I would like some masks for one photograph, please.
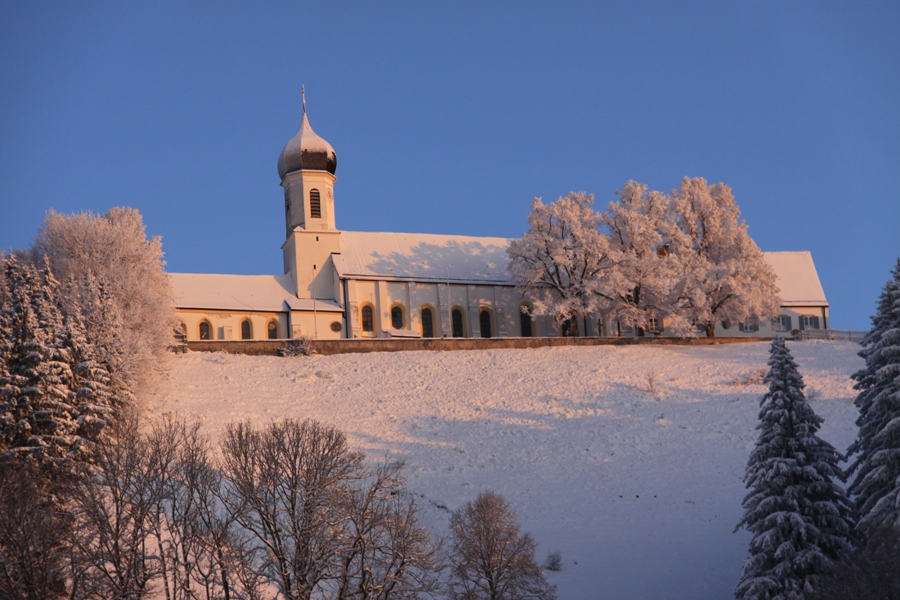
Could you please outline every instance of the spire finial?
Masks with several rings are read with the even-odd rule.
[[[306,108],[305,89],[305,85],[301,84],[302,107],[303,114],[306,114]]]

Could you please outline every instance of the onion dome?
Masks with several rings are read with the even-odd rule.
[[[313,131],[309,123],[306,112],[305,91],[303,97],[303,111],[301,124],[297,133],[287,142],[278,159],[278,170],[280,178],[284,179],[287,174],[301,170],[322,170],[334,174],[336,170],[337,162],[336,154],[331,145]]]

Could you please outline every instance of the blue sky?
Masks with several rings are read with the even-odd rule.
[[[763,250],[811,250],[831,306],[834,327],[865,329],[900,246],[900,2],[727,2],[516,3],[172,2],[0,2],[0,247],[28,247],[47,209],[102,212],[122,204],[140,209],[151,235],[161,235],[169,270],[183,272],[281,273],[282,197],[276,167],[278,153],[300,124],[300,85],[305,83],[311,125],[339,154],[335,203],[339,229],[520,236],[533,196],[552,200],[572,190],[594,192],[601,210],[629,178],[669,191],[686,175],[731,185],[754,239]]]

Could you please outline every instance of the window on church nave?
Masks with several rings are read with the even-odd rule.
[[[374,314],[373,309],[371,305],[366,305],[362,307],[361,314],[361,319],[362,331],[370,333],[374,332]]]
[[[211,340],[211,327],[210,323],[206,321],[202,321],[199,325],[199,340]]]
[[[434,323],[433,312],[430,307],[423,307],[421,310],[422,336],[425,338],[430,338],[434,337]]]
[[[479,316],[479,320],[481,335],[482,338],[488,338],[492,337],[492,330],[491,315],[490,311],[486,309],[481,309]]]
[[[246,319],[241,322],[241,340],[247,340],[252,339],[252,328],[249,319]]]
[[[523,304],[520,308],[520,328],[522,337],[533,337],[533,320],[530,314],[522,309],[530,309],[527,305]]]
[[[267,335],[268,339],[278,339],[278,323],[274,320],[270,320],[267,325]]]
[[[404,329],[404,318],[402,306],[396,305],[391,309],[391,323],[393,329]]]
[[[318,189],[312,189],[310,192],[310,218],[321,218],[321,206],[320,193]]]
[[[463,314],[460,308],[453,309],[451,314],[452,322],[452,337],[465,337],[464,332],[464,327]]]

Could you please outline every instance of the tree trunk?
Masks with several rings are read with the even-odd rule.
[[[711,322],[713,323],[708,323],[705,325],[705,329],[706,335],[708,338],[715,338],[715,321]]]

